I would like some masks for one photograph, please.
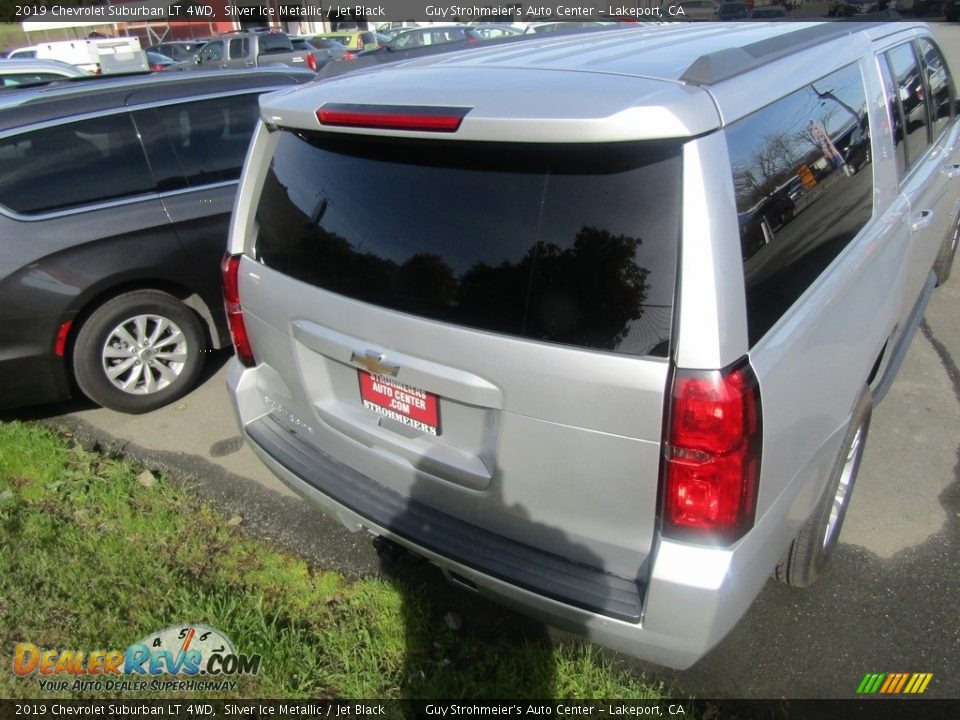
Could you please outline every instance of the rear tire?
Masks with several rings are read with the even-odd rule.
[[[960,239],[960,216],[953,225],[952,233],[946,237],[934,265],[934,271],[936,275],[936,283],[937,287],[941,286],[949,279]]]
[[[81,390],[93,401],[107,408],[126,413],[143,413],[163,406],[181,397],[194,386],[202,369],[206,340],[200,321],[192,310],[167,293],[154,290],[138,290],[114,297],[96,309],[80,327],[73,350],[74,375]]]
[[[852,494],[862,458],[871,416],[872,402],[870,391],[866,389],[858,402],[853,414],[838,457],[834,465],[829,482],[814,511],[777,565],[775,573],[778,580],[792,586],[805,587],[811,584],[819,577],[836,547],[842,525]]]

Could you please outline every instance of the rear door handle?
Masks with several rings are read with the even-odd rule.
[[[925,209],[914,216],[912,224],[912,231],[918,231],[927,227],[931,224],[933,217],[933,211]]]
[[[954,163],[945,165],[942,170],[943,174],[950,179],[954,179],[960,176],[960,163]]]

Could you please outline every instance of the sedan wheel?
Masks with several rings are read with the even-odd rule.
[[[73,352],[74,375],[81,389],[89,398],[105,407],[124,412],[141,413],[160,407],[182,396],[194,386],[202,368],[206,340],[200,321],[194,312],[169,294],[154,290],[139,290],[115,297],[97,308],[80,326]]]
[[[122,322],[110,332],[101,352],[102,368],[113,385],[124,392],[136,395],[152,394],[168,387],[176,381],[182,373],[188,357],[188,346],[183,332],[173,321],[158,315],[137,315]]]

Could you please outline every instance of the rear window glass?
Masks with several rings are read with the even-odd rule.
[[[259,36],[260,43],[259,51],[260,55],[267,54],[286,53],[294,51],[291,41],[286,35],[266,33]]]
[[[429,318],[528,338],[637,355],[665,355],[669,341],[680,220],[681,144],[664,142],[581,146],[417,141],[283,132],[266,178],[257,213],[259,258],[264,264],[300,280],[355,299]]]

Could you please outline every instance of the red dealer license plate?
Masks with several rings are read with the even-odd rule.
[[[360,384],[360,395],[364,407],[380,415],[394,420],[431,435],[440,435],[438,404],[437,396],[419,389],[395,381],[379,375],[374,375],[365,371],[358,371]]]

